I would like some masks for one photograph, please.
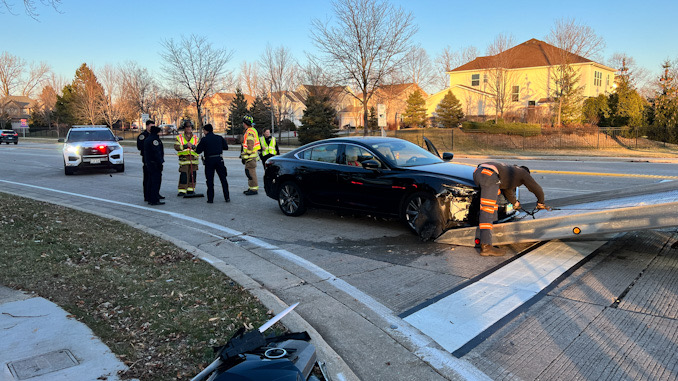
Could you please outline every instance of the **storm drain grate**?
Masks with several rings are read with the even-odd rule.
[[[26,380],[34,377],[53,372],[71,367],[80,364],[70,351],[65,349],[55,351],[24,359],[7,363],[8,368],[16,380]]]

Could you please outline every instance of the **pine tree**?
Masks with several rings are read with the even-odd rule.
[[[299,128],[299,143],[304,144],[319,140],[330,138],[335,136],[334,132],[337,128],[336,121],[336,110],[332,106],[328,97],[322,97],[309,95],[305,102],[306,107],[301,120],[302,124]]]
[[[435,115],[437,123],[445,128],[452,128],[457,126],[464,116],[460,102],[452,92],[448,91],[436,108]]]
[[[378,116],[377,118],[375,107],[374,109],[374,106],[370,108],[369,113],[368,122],[368,126],[370,131],[376,131],[378,128]]]
[[[229,125],[229,129],[228,133],[235,135],[241,135],[244,133],[243,126],[243,117],[248,114],[247,102],[240,88],[236,88],[235,98],[231,102],[229,109],[229,119],[227,123]]]
[[[253,118],[256,126],[259,131],[262,131],[266,128],[271,128],[271,106],[269,101],[266,96],[257,96],[254,102],[250,108],[249,113]]]
[[[105,93],[103,87],[99,82],[93,71],[84,63],[77,70],[71,86],[74,94],[74,100],[72,109],[77,122],[92,125],[100,124],[103,120],[103,109],[101,106]]]
[[[678,87],[675,81],[671,74],[671,64],[667,60],[661,67],[665,70],[659,80],[659,84],[662,92],[655,98],[654,107],[654,125],[664,130],[665,139],[671,142],[678,142]]]
[[[426,103],[420,91],[417,90],[410,94],[407,100],[407,106],[405,111],[403,114],[403,122],[405,126],[410,127],[425,127],[426,123]]]
[[[643,99],[633,87],[630,76],[630,72],[626,64],[626,60],[622,58],[622,67],[619,69],[620,75],[616,78],[617,86],[615,93],[610,95],[610,106],[612,117],[612,126],[626,126],[639,127],[643,122],[643,118],[645,103]]]

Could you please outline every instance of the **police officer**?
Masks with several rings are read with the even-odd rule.
[[[228,150],[228,144],[224,138],[213,133],[213,125],[207,124],[202,127],[205,134],[200,140],[194,152],[199,154],[203,153],[204,161],[207,190],[207,203],[213,203],[214,197],[214,176],[215,170],[219,178],[222,185],[224,198],[226,202],[230,202],[230,200],[227,177],[227,171],[223,159],[222,154],[224,150]]]
[[[265,164],[268,159],[280,153],[276,138],[273,136],[271,136],[271,132],[270,128],[265,128],[263,132],[263,136],[260,137],[260,141],[261,149],[259,155],[265,168]]]
[[[516,188],[523,185],[537,197],[537,209],[549,209],[544,203],[544,195],[542,187],[533,179],[528,168],[524,166],[509,165],[497,162],[489,162],[478,165],[473,175],[474,182],[481,188],[479,223],[481,249],[480,255],[485,256],[503,256],[504,252],[492,246],[492,231],[498,208],[497,201],[498,195],[502,194],[516,209],[520,209],[520,204],[516,198]]]
[[[150,120],[146,120],[146,129],[140,133],[137,137],[137,148],[140,152],[142,159],[143,167],[142,165],[143,173],[143,185],[144,201],[148,202],[148,170],[144,158],[144,143],[145,139],[149,136],[151,127],[154,126],[154,121]]]
[[[243,138],[241,156],[242,162],[245,166],[245,172],[248,179],[248,189],[242,193],[246,195],[258,195],[258,180],[256,172],[257,160],[259,159],[258,152],[261,148],[261,146],[257,130],[255,128],[255,123],[251,115],[245,115],[243,118],[243,126],[246,130]]]
[[[150,133],[148,137],[144,139],[144,163],[147,168],[149,180],[148,193],[148,203],[151,205],[161,205],[166,204],[160,200],[160,195],[159,193],[161,185],[163,165],[164,161],[164,147],[158,135],[160,128],[153,125],[150,129]]]

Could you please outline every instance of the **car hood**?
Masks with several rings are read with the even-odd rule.
[[[408,169],[453,178],[457,181],[472,186],[476,186],[472,176],[476,167],[458,164],[448,163],[437,163],[413,167],[408,167]]]

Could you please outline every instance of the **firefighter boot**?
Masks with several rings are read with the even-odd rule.
[[[481,250],[480,255],[483,256],[503,256],[505,253],[500,249],[496,248],[489,244],[481,244]]]

